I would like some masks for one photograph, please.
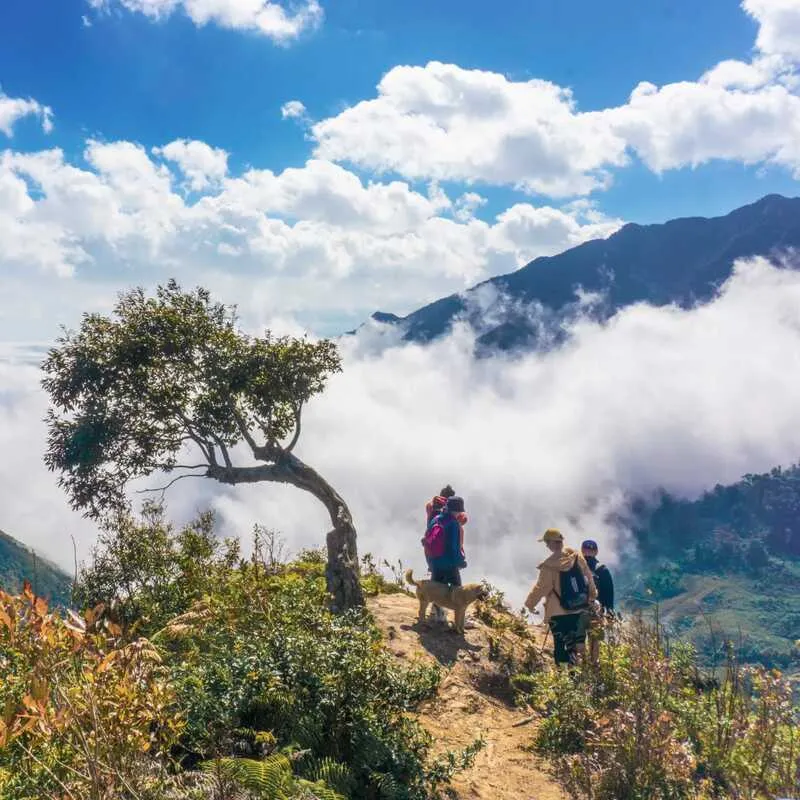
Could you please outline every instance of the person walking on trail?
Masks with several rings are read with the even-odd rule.
[[[614,585],[612,576],[607,566],[598,562],[598,555],[599,549],[596,541],[588,539],[581,544],[581,552],[592,574],[597,591],[597,602],[592,608],[588,633],[590,657],[591,662],[596,666],[599,662],[600,642],[605,639],[605,621],[615,617],[614,606]]]
[[[544,542],[552,554],[539,565],[538,579],[525,600],[524,606],[534,613],[539,601],[544,600],[544,620],[553,635],[555,664],[576,665],[582,659],[590,617],[590,608],[597,598],[597,592],[591,572],[583,556],[572,548],[565,546],[563,536],[559,530],[550,527],[538,541]]]

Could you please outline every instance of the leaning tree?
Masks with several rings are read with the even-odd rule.
[[[186,477],[207,477],[226,484],[276,482],[293,485],[310,493],[325,505],[334,527],[327,535],[327,582],[334,610],[341,611],[364,604],[359,580],[356,534],[348,506],[331,485],[293,453],[301,432],[301,414],[308,400],[323,390],[328,376],[342,369],[334,342],[272,336],[254,337],[238,330],[235,309],[211,301],[208,290],[183,291],[173,279],[149,298],[140,287],[121,295],[111,315],[85,314],[78,332],[65,331],[43,363],[43,385],[49,395],[47,467],[57,472],[73,507],[98,520],[106,520],[130,508],[127,490],[130,481],[159,472],[173,473],[166,486]],[[242,464],[242,451],[258,463]]]

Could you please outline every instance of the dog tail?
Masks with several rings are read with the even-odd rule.
[[[407,569],[404,574],[405,580],[409,585],[417,586],[417,584],[413,577],[413,573],[412,569]]]

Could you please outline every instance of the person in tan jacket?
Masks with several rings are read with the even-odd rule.
[[[547,529],[539,540],[545,543],[552,554],[539,565],[539,576],[523,604],[533,613],[539,602],[544,599],[544,619],[553,633],[554,647],[554,659],[556,664],[576,664],[583,656],[590,617],[590,610],[597,598],[597,590],[589,567],[580,552],[565,546],[563,537],[559,529]]]

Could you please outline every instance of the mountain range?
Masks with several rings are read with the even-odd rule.
[[[457,319],[467,320],[478,335],[478,351],[531,349],[558,343],[563,335],[562,322],[590,306],[592,314],[603,320],[629,304],[644,301],[657,306],[673,303],[685,308],[711,299],[720,285],[731,275],[735,260],[752,256],[779,256],[800,246],[800,199],[772,194],[723,216],[680,218],[660,224],[641,225],[630,222],[605,239],[592,240],[553,256],[539,257],[514,272],[489,279],[462,293],[445,296],[403,317],[380,310],[371,316],[376,321],[401,328],[404,341],[428,342],[448,333]]]

